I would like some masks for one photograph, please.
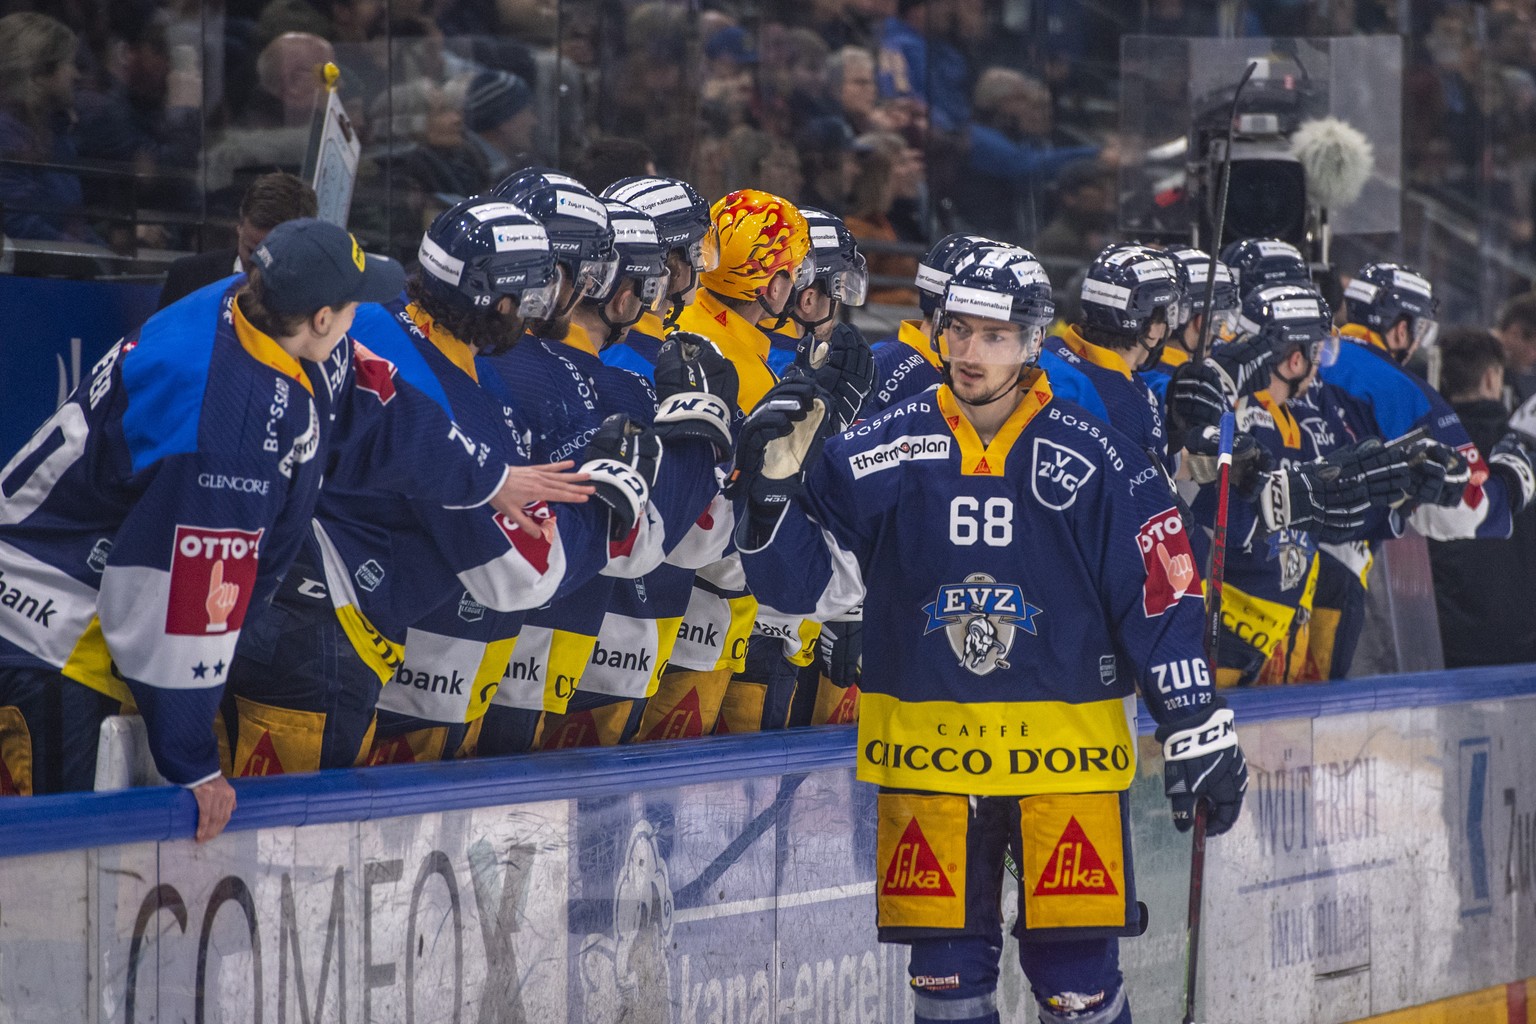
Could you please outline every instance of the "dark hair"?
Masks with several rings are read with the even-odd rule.
[[[1496,325],[1502,331],[1517,322],[1526,333],[1536,334],[1536,292],[1528,292],[1510,300],[1499,310]]]
[[[313,188],[294,175],[282,171],[262,175],[254,179],[243,195],[238,214],[258,230],[269,231],[281,223],[295,219],[316,217],[318,212],[317,198]]]
[[[441,301],[429,290],[419,276],[412,276],[407,282],[406,291],[408,300],[422,308],[436,323],[458,340],[478,350],[510,347],[506,337],[506,319],[493,307],[465,309]]]
[[[653,172],[655,161],[654,153],[646,143],[636,139],[611,136],[597,138],[588,143],[578,158],[575,176],[593,192],[598,193],[622,178],[649,174]]]
[[[1506,367],[1507,361],[1502,346],[1494,336],[1485,330],[1473,328],[1453,328],[1445,331],[1440,337],[1439,346],[1441,352],[1440,391],[1448,398],[1475,393],[1484,374],[1493,366]]]

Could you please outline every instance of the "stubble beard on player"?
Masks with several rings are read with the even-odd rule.
[[[977,408],[986,407],[1003,398],[1017,388],[1023,368],[1022,364],[1010,368],[1006,380],[1000,379],[992,380],[987,372],[988,363],[955,362],[951,364],[949,373],[951,390],[960,403]]]

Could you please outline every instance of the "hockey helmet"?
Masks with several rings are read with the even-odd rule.
[[[1414,269],[1406,265],[1393,263],[1371,263],[1364,266],[1344,290],[1344,313],[1346,322],[1362,325],[1383,336],[1398,322],[1405,319],[1409,322],[1411,344],[1400,352],[1403,360],[1419,345],[1432,345],[1438,336],[1437,310],[1439,305],[1429,281]]]
[[[1303,351],[1312,365],[1331,366],[1337,359],[1339,340],[1332,322],[1332,311],[1323,295],[1312,285],[1283,284],[1254,289],[1244,299],[1239,325],[1240,331],[1265,343],[1275,354],[1277,361],[1283,361],[1296,351]]]
[[[796,288],[804,287],[811,279],[814,267],[809,259],[810,243],[808,226],[798,209],[786,199],[756,189],[743,189],[728,194],[713,205],[711,215],[720,239],[720,263],[712,270],[701,274],[701,284],[728,300],[755,300],[779,272],[788,274]],[[782,311],[768,310],[770,314],[781,315]]]
[[[418,251],[422,287],[431,300],[462,311],[493,308],[503,296],[517,300],[519,316],[529,320],[549,316],[558,300],[559,282],[555,259],[546,233],[538,221],[510,202],[483,197],[470,197],[438,215],[422,238]]]
[[[950,277],[936,314],[931,347],[945,364],[957,355],[967,361],[1031,365],[1037,360],[1046,329],[1056,315],[1049,279],[1035,256],[1020,247],[1000,246],[974,249]],[[992,340],[972,337],[975,328],[957,332],[956,316],[1017,324],[1019,347],[1002,344],[1002,331]]]
[[[574,178],[545,169],[531,168],[515,173],[496,186],[492,194],[517,204],[544,226],[557,260],[566,271],[573,284],[572,300],[602,295],[610,292],[617,267],[613,232],[604,205]]]
[[[696,273],[701,273],[718,267],[720,256],[719,238],[707,202],[691,185],[678,179],[656,176],[633,176],[620,179],[603,191],[602,196],[624,202],[652,218],[661,244],[668,252],[681,249]]]
[[[1183,297],[1175,262],[1170,256],[1142,245],[1113,244],[1104,248],[1087,267],[1080,295],[1082,322],[1105,332],[1133,339],[1145,338],[1158,310],[1162,310],[1171,334]]]
[[[1212,296],[1211,309],[1214,322],[1211,337],[1219,341],[1232,340],[1236,335],[1236,329],[1241,307],[1241,299],[1232,270],[1218,259],[1214,264],[1216,278]],[[1204,312],[1205,297],[1209,286],[1212,261],[1209,253],[1196,248],[1181,248],[1168,253],[1188,275],[1188,295],[1181,322],[1175,326],[1182,328],[1196,316]]]
[[[862,306],[866,300],[868,291],[868,272],[865,257],[859,252],[855,238],[842,219],[824,210],[811,207],[800,207],[807,224],[811,243],[812,281],[821,283],[829,297],[848,306]]]
[[[919,294],[919,304],[925,318],[931,318],[937,309],[949,279],[960,259],[973,245],[991,241],[982,236],[962,233],[952,233],[939,240],[919,262],[914,282]]]
[[[1245,296],[1254,289],[1279,284],[1311,285],[1310,267],[1301,253],[1293,244],[1277,239],[1245,239],[1228,244],[1220,253],[1220,260],[1229,267],[1240,294]]]

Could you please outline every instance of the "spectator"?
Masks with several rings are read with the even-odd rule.
[[[574,169],[574,176],[596,194],[622,178],[637,176],[655,176],[657,172],[654,154],[646,144],[638,140],[620,137],[597,137],[590,141],[577,159]]]
[[[465,124],[469,131],[468,138],[479,150],[488,170],[488,180],[498,181],[513,170],[531,164],[537,118],[531,89],[521,77],[504,71],[482,70],[471,79],[465,102]]]
[[[819,117],[807,123],[795,137],[795,148],[799,154],[804,186],[798,190],[798,204],[820,208],[840,217],[846,211],[851,188],[859,169],[859,145],[846,124],[836,117]]]
[[[382,159],[393,169],[391,194],[390,253],[406,261],[415,253],[420,237],[437,214],[465,197],[479,193],[494,184],[482,151],[470,141],[464,125],[463,102],[468,82],[461,78],[442,86],[425,79],[397,85],[374,113],[375,120],[388,120],[390,145]]]
[[[248,271],[250,255],[273,228],[286,221],[317,216],[317,196],[310,186],[293,175],[279,172],[257,177],[241,200],[235,245],[181,258],[170,265],[157,308],[164,308],[193,291],[234,274]]]
[[[1531,601],[1531,581],[1536,579],[1536,510],[1535,506],[1517,514],[1512,536],[1507,540],[1470,540],[1431,542],[1430,550],[1445,667],[1536,662],[1536,601]],[[1442,390],[1485,459],[1508,428],[1509,415],[1503,403],[1505,356],[1501,343],[1487,332],[1473,329],[1447,330],[1440,340]]]
[[[891,277],[911,281],[917,273],[918,256],[866,247],[866,242],[923,244],[924,238],[912,213],[920,198],[924,169],[923,154],[894,133],[873,133],[859,138],[858,172],[852,188],[846,224],[858,240],[866,256],[871,277]],[[919,300],[916,291],[908,286],[872,286],[868,298],[869,303],[913,305]],[[906,207],[906,217],[899,212],[899,204]]]
[[[801,182],[801,163],[798,151],[785,140],[758,129],[742,126],[735,129],[726,137],[724,149],[724,180],[728,186],[757,189],[798,203]]]
[[[961,130],[970,119],[970,67],[959,47],[977,41],[985,32],[985,11],[981,0],[899,0],[897,16],[887,17],[881,28],[879,60],[879,95],[884,98],[916,96],[925,102],[935,127],[944,132]]]
[[[838,115],[838,105],[828,93],[825,70],[830,50],[824,41],[809,29],[767,25],[760,35],[759,95],[758,120],[763,127],[784,137],[791,137],[797,128],[824,117]]]
[[[74,126],[74,89],[80,75],[75,63],[76,35],[61,22],[44,14],[20,12],[0,17],[0,157],[9,162],[0,167],[0,201],[4,207],[4,230],[8,237],[101,244],[101,239],[85,221],[83,193],[79,177],[69,170],[35,165],[72,165],[78,163]]]
[[[1510,300],[1499,311],[1494,332],[1502,347],[1507,365],[1506,383],[1513,391],[1513,405],[1517,406],[1536,393],[1536,292],[1529,292]]]
[[[854,46],[846,46],[832,54],[827,63],[827,81],[830,92],[836,101],[843,119],[856,134],[871,129],[870,121],[878,99],[874,56],[867,50]]]
[[[1113,170],[1093,160],[1080,160],[1065,166],[1058,179],[1058,209],[1054,218],[1041,230],[1032,248],[1046,268],[1056,294],[1061,293],[1072,275],[1089,263],[1105,245],[1114,240],[1117,208],[1115,175]]]
[[[975,91],[975,121],[968,129],[965,187],[955,191],[956,211],[977,231],[1007,241],[1028,244],[1037,230],[1043,193],[1063,167],[1075,161],[1097,157],[1100,149],[1092,146],[1057,146],[1054,136],[1051,92],[1039,81],[1014,70],[994,66],[982,74]]]

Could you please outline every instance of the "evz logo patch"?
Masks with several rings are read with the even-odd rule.
[[[1034,441],[1033,456],[1034,471],[1031,478],[1031,487],[1036,498],[1043,505],[1057,511],[1065,510],[1074,503],[1081,488],[1098,470],[1088,459],[1072,449],[1038,436]]]
[[[1146,577],[1143,596],[1144,614],[1149,618],[1160,616],[1187,594],[1200,592],[1194,558],[1182,518],[1176,508],[1170,507],[1143,523],[1137,533],[1137,543],[1143,560]]]
[[[1276,532],[1268,538],[1268,560],[1279,562],[1281,590],[1290,591],[1302,583],[1310,569],[1315,543],[1310,536],[1304,532],[1286,528]]]
[[[962,668],[982,677],[997,669],[1011,668],[1007,658],[1019,629],[1031,635],[1039,635],[1034,620],[1043,610],[1024,600],[1021,588],[1016,585],[1000,584],[987,573],[972,573],[960,584],[941,586],[934,601],[922,608],[928,617],[925,634],[944,628],[949,643]]]
[[[171,635],[200,636],[238,631],[241,627],[257,576],[259,549],[264,530],[210,529],[177,525],[171,566],[166,632]]]

